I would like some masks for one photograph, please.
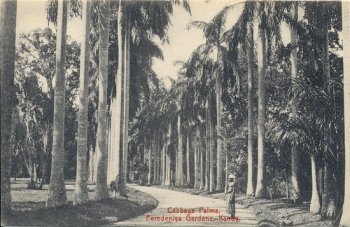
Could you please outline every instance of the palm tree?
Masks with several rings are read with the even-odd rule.
[[[338,116],[338,110],[336,105],[337,93],[335,90],[337,87],[335,82],[340,78],[331,74],[330,53],[329,48],[332,44],[329,34],[331,30],[340,31],[338,19],[336,15],[340,15],[340,3],[334,3],[304,2],[304,17],[309,21],[305,24],[311,33],[309,37],[312,42],[311,46],[306,43],[303,53],[312,52],[320,55],[320,59],[316,58],[311,66],[313,72],[317,72],[322,82],[314,84],[320,87],[320,90],[326,94],[322,95],[327,98],[328,111],[321,114],[320,107],[313,111],[320,117],[320,120],[328,122],[328,126],[324,127],[323,139],[328,142],[324,144],[323,150],[320,155],[323,162],[316,163],[322,166],[320,173],[323,179],[321,180],[322,184],[321,189],[322,194],[321,209],[321,216],[327,218],[335,218],[339,202],[340,193],[338,189],[340,186],[337,176],[338,169],[342,162],[339,158],[344,150],[339,148],[340,141],[339,133],[335,128],[339,127]],[[302,35],[309,33],[303,32]]]
[[[316,164],[315,155],[310,155],[311,163],[312,182],[312,192],[310,206],[310,212],[315,214],[319,213],[321,208],[320,199],[320,194],[318,189],[317,180],[317,173]]]
[[[190,166],[191,165],[190,162],[191,162],[190,159],[190,135],[189,128],[186,134],[186,182],[187,186],[190,186],[191,185],[191,181]]]
[[[221,139],[222,127],[221,123],[222,113],[222,103],[221,99],[222,95],[222,80],[221,73],[217,72],[215,80],[216,82],[216,100],[217,110],[216,119],[217,129],[216,133],[217,139],[216,143],[217,147],[216,149],[217,153],[217,162],[216,166],[217,168],[216,189],[218,191],[222,191],[223,187],[222,176],[222,143]],[[217,53],[220,54],[220,51]],[[217,44],[218,46],[221,44]]]
[[[148,149],[148,185],[151,185],[152,171],[152,149]]]
[[[167,151],[166,144],[166,134],[164,130],[163,135],[165,136],[162,136],[161,147],[162,147],[161,150],[161,185],[165,186],[166,172],[166,167],[167,169],[166,162],[166,149]]]
[[[124,111],[123,116],[124,117],[123,122],[123,131],[122,136],[123,134],[122,151],[122,182],[125,183],[127,176],[128,154],[128,139],[129,111],[129,100],[130,78],[130,36],[131,38],[130,31],[130,16],[127,14],[125,14],[125,35],[124,39],[125,39],[124,43],[125,47],[124,46],[125,51],[124,62],[125,66],[124,67],[124,74],[123,99],[123,106],[124,104],[123,111]]]
[[[342,1],[342,14],[343,40],[343,49],[344,79],[344,110],[345,132],[345,187],[344,194],[343,213],[340,222],[340,226],[350,226],[350,216],[346,214],[350,213],[350,197],[349,195],[350,189],[350,138],[349,140],[350,134],[350,111],[349,113],[350,107],[350,67],[349,63],[350,55],[350,22],[349,24],[350,18],[350,3],[346,1]]]
[[[65,107],[65,64],[66,42],[67,18],[67,0],[58,0],[57,19],[57,31],[56,54],[56,73],[55,84],[54,109],[54,117],[53,140],[51,174],[48,192],[48,197],[46,205],[48,207],[57,207],[66,204],[67,198],[65,187],[64,168],[64,129]]]
[[[321,216],[335,218],[336,198],[337,192],[333,190],[334,186],[337,183],[334,179],[334,169],[332,166],[330,159],[327,158],[328,147],[326,145],[324,148],[326,156],[323,168],[324,179],[321,208]],[[318,7],[321,13],[322,19],[321,18],[322,23],[321,28],[322,37],[320,41],[322,48],[322,53],[323,73],[326,80],[327,91],[329,95],[333,96],[334,95],[331,89],[331,74],[330,69],[329,46],[329,37],[328,32],[330,25],[330,13],[327,5],[323,4]],[[325,128],[325,140],[329,140],[332,136],[330,128]]]
[[[118,17],[118,67],[117,74],[115,78],[116,88],[116,93],[115,98],[112,99],[111,109],[112,113],[112,140],[111,151],[112,155],[110,165],[108,171],[108,181],[115,180],[117,176],[123,177],[121,171],[123,167],[122,165],[123,161],[121,153],[120,148],[123,148],[122,141],[123,143],[122,136],[124,126],[123,122],[123,104],[122,106],[123,98],[123,94],[122,90],[124,86],[124,74],[125,66],[124,62],[125,58],[125,34],[125,6],[123,1],[119,0]]]
[[[206,153],[206,148],[204,151],[203,146],[203,142],[204,141],[200,140],[200,171],[200,184],[199,189],[204,190],[205,190],[206,184],[205,185],[206,175],[206,165],[204,157]],[[204,131],[203,129],[202,131]]]
[[[299,181],[300,183],[299,171],[300,167],[299,158],[299,151],[297,147],[297,143],[293,143],[291,150],[292,165],[291,172],[291,199],[295,200],[294,201],[294,202],[299,201],[300,197],[300,188]],[[297,38],[297,31],[295,26],[291,25],[290,24],[291,36],[291,42],[293,46],[293,50],[292,48],[290,59],[291,57],[291,75],[292,83],[294,84],[295,79],[297,78],[298,70],[298,62],[296,46],[298,41]],[[293,3],[291,9],[290,8],[291,18],[295,21],[297,21],[298,17],[298,3]],[[292,107],[292,116],[296,116],[298,111],[296,106],[295,103]]]
[[[82,40],[80,62],[80,71],[79,94],[79,104],[78,123],[77,146],[77,168],[76,175],[75,198],[75,204],[83,204],[87,202],[88,198],[88,190],[87,186],[88,174],[87,157],[88,149],[87,142],[88,108],[88,93],[89,71],[89,55],[90,47],[89,49],[90,13],[91,13],[90,2],[89,0],[83,2],[82,13],[82,17],[84,29],[82,34],[84,38]]]
[[[130,31],[133,26],[135,33],[138,37],[133,40],[134,44],[138,42],[142,38],[148,37],[148,35],[157,36],[163,41],[167,41],[166,31],[170,22],[170,18],[169,16],[172,12],[172,8],[173,4],[181,4],[179,1],[169,2],[145,1],[147,2],[129,2],[120,0],[118,4],[118,69],[116,77],[116,94],[111,105],[112,109],[112,133],[113,141],[111,155],[112,159],[109,164],[108,177],[109,180],[113,180],[117,174],[120,174],[122,183],[124,183],[127,165],[128,131],[129,111],[130,65],[130,42],[131,36]],[[182,3],[186,10],[190,11],[187,1],[183,1]],[[114,169],[119,167],[119,171]],[[158,19],[162,17],[162,21]]]
[[[257,126],[258,132],[258,156],[257,177],[257,181],[255,195],[258,199],[259,198],[265,197],[266,193],[265,172],[265,114],[266,110],[265,95],[265,82],[267,62],[266,55],[266,16],[264,12],[267,3],[261,2],[259,6],[260,16],[260,22],[258,28],[258,34],[259,32],[257,47],[258,57],[257,55],[258,63],[258,122]]]
[[[180,104],[178,107],[179,110],[177,123],[178,137],[177,153],[176,172],[176,186],[184,186],[183,167],[183,149],[182,136],[181,121],[181,117]]]
[[[278,40],[280,37],[275,34],[279,34],[279,26],[286,4],[273,3],[269,2],[254,2],[245,2],[244,5],[243,11],[236,24],[223,35],[229,44],[229,53],[236,54],[238,44],[243,42],[250,34],[251,30],[248,25],[249,23],[253,23],[256,18],[259,20],[258,33],[258,45],[257,49],[258,55],[257,57],[258,61],[258,121],[257,123],[258,127],[258,154],[257,183],[255,191],[255,195],[258,197],[264,197],[266,189],[265,180],[265,162],[264,158],[265,146],[265,100],[265,81],[267,62],[267,40],[272,40],[274,34]],[[225,7],[222,11],[217,14],[217,21],[225,20],[228,12],[240,3]],[[249,178],[248,183],[252,186],[251,179]],[[252,150],[252,142],[248,142],[251,143],[249,150]],[[249,177],[252,178],[253,174],[249,174]],[[251,186],[250,187],[248,192],[251,193]],[[267,12],[272,12],[274,13],[267,14]],[[249,128],[248,133],[252,130]]]
[[[14,96],[14,91],[13,87],[14,81],[15,48],[16,26],[17,0],[7,0],[1,1],[0,22],[0,64],[1,86],[1,163],[1,219],[3,215],[11,210],[10,167],[11,150],[10,147],[11,126],[8,122],[12,122],[12,108]]]
[[[208,169],[207,173],[209,174],[208,182],[209,186],[209,191],[212,192],[215,190],[214,167],[214,140],[213,142],[214,136],[214,124],[212,118],[212,101],[213,97],[209,94],[208,101],[208,123],[207,121],[208,127],[208,138],[207,136],[208,142],[207,147],[208,151],[208,155],[206,158],[208,159],[207,163],[209,163]]]
[[[110,0],[104,0],[100,2],[99,17],[99,35],[100,39],[99,42],[99,95],[98,118],[97,141],[97,156],[96,154],[97,161],[97,165],[96,169],[97,173],[95,194],[95,198],[98,200],[107,199],[109,195],[107,185],[107,160],[108,156],[107,143],[107,127],[106,123],[107,119],[107,96],[108,74],[108,54],[110,22]]]
[[[200,185],[199,186],[200,180],[199,182],[200,177],[199,172],[200,169],[199,164],[200,164],[199,159],[200,155],[199,154],[199,148],[198,144],[199,138],[199,131],[198,126],[196,126],[194,132],[193,144],[194,160],[194,188],[198,189]]]
[[[214,172],[212,168],[210,175],[213,179],[211,179],[212,189],[211,191],[215,189],[221,191],[223,187],[222,180],[222,165],[221,167],[222,159],[222,153],[221,149],[222,145],[221,137],[219,136],[221,132],[222,104],[221,100],[222,94],[222,74],[224,73],[224,69],[222,66],[226,63],[223,61],[228,61],[223,56],[225,51],[222,45],[222,37],[224,26],[219,20],[220,23],[216,23],[216,17],[214,17],[210,24],[202,21],[197,21],[191,22],[188,26],[188,28],[195,27],[202,29],[205,35],[206,39],[206,43],[202,46],[208,54],[216,51],[216,55],[214,61],[217,65],[214,71],[212,72],[215,76],[214,81],[215,79],[216,95],[216,150],[217,169],[216,186],[214,185]],[[211,29],[215,23],[216,26],[215,29]],[[213,156],[209,159],[213,160]]]
[[[253,104],[253,53],[254,48],[253,33],[253,24],[249,22],[248,26],[247,33],[247,39],[246,50],[247,48],[248,73],[247,77],[248,89],[247,93],[248,97],[248,152],[247,156],[248,158],[247,162],[248,166],[248,170],[247,185],[246,195],[253,195],[254,193],[253,176],[253,156],[254,143],[253,141],[254,137],[253,135],[254,131],[254,127]]]
[[[171,135],[172,129],[171,125],[171,121],[169,121],[168,130],[167,129],[166,140],[166,149],[165,162],[166,164],[165,169],[166,167],[165,174],[165,183],[163,183],[167,186],[170,186],[171,182],[171,158],[170,153]]]

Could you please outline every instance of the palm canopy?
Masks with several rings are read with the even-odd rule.
[[[139,92],[130,96],[132,105],[130,111],[132,116],[135,114],[137,107],[142,101],[142,96],[149,100],[150,90],[150,86],[158,83],[154,71],[151,69],[153,56],[163,60],[163,55],[161,50],[153,40],[156,35],[162,42],[168,42],[167,31],[171,23],[170,16],[173,12],[173,6],[182,6],[187,12],[191,13],[191,9],[187,0],[173,0],[171,1],[122,1],[126,6],[126,11],[130,18],[131,56],[131,80],[137,83],[131,83],[131,89]],[[108,93],[113,96],[115,92],[115,82],[114,78],[118,60],[117,29],[117,22],[119,1],[111,1],[111,22],[109,56],[110,61],[109,74]],[[93,69],[98,66],[98,26],[97,26],[100,4],[94,1],[92,9],[92,25],[90,31],[91,35],[90,40],[92,43],[92,62],[91,75],[92,85],[97,84],[97,70]],[[57,15],[57,0],[48,0],[46,9],[48,22],[56,23]],[[70,17],[76,17],[81,15],[81,0],[69,0]],[[96,100],[97,92],[92,88],[91,101]]]

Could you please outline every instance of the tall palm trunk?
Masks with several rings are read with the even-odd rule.
[[[265,84],[266,68],[267,64],[266,59],[266,32],[264,26],[264,21],[262,21],[259,26],[258,51],[258,128],[258,159],[257,178],[257,182],[255,195],[258,199],[266,196],[265,173],[265,114],[265,110],[266,106],[265,101]]]
[[[92,146],[90,146],[89,149],[89,165],[88,170],[89,174],[88,181],[93,182],[97,181],[96,180],[95,178],[94,180],[94,176],[96,169],[95,171],[96,167],[94,165],[94,155],[95,157]]]
[[[112,126],[112,123],[116,121],[114,119],[115,117],[112,110],[114,110],[116,105],[116,101],[115,97],[111,97],[111,102],[109,107],[108,116],[108,149],[107,168],[107,184],[108,184],[113,180],[112,177],[115,174],[111,173],[116,169],[112,167],[112,163],[117,163],[115,162],[114,145],[113,139],[115,136],[115,127]]]
[[[107,119],[107,94],[108,72],[108,49],[109,39],[110,17],[110,0],[105,0],[101,2],[99,13],[99,80],[99,96],[98,117],[97,140],[97,147],[96,152],[97,164],[96,169],[97,173],[95,195],[95,199],[98,200],[107,199],[109,196],[107,184],[107,160],[108,156],[107,143],[107,127],[106,123]]]
[[[88,177],[87,158],[88,149],[87,142],[87,134],[88,118],[87,114],[88,108],[88,96],[89,68],[89,38],[90,16],[91,9],[90,6],[90,0],[85,0],[87,1],[83,1],[82,18],[84,27],[83,34],[84,38],[82,40],[80,62],[80,69],[79,92],[79,104],[78,123],[77,146],[77,169],[76,174],[75,197],[75,204],[83,204],[87,202],[88,198],[88,194],[87,181]]]
[[[154,154],[154,155],[153,174],[153,184],[155,185],[159,183],[157,181],[158,177],[158,156],[159,158],[158,149],[158,133],[159,132],[155,131],[153,137],[153,147],[152,147]]]
[[[199,147],[200,151],[200,184],[199,188],[202,190],[206,189],[205,188],[205,176],[206,178],[205,165],[206,165],[204,157],[206,150],[204,150],[203,141],[200,141],[200,149]],[[203,132],[202,133],[203,135]]]
[[[158,134],[157,149],[158,152],[157,163],[158,161],[157,166],[157,184],[160,184],[161,180],[161,161],[162,155],[161,157],[162,152],[161,143],[161,134],[160,130],[158,130]]]
[[[187,186],[190,186],[191,185],[191,181],[190,166],[190,133],[188,129],[186,136],[186,182]]]
[[[125,70],[124,66],[125,54],[125,47],[124,43],[125,39],[124,35],[125,29],[125,10],[124,1],[119,0],[118,17],[118,68],[116,78],[116,97],[112,99],[112,117],[111,128],[112,126],[111,152],[110,163],[108,171],[108,182],[115,180],[118,175],[122,175],[121,171],[123,167],[121,163],[123,162],[122,157],[122,148],[123,150],[122,141],[122,133],[124,128],[123,123],[123,113],[124,113],[122,104],[123,100],[124,74]]]
[[[321,207],[320,202],[320,196],[318,188],[317,179],[317,174],[316,163],[314,155],[311,155],[310,157],[311,161],[311,165],[312,181],[312,192],[310,206],[310,212],[315,214],[320,212]]]
[[[216,167],[217,167],[216,184],[216,190],[220,192],[223,188],[222,179],[222,164],[221,166],[222,158],[222,149],[221,132],[222,128],[221,124],[222,104],[221,100],[222,92],[222,82],[221,73],[217,72],[216,79],[216,97],[217,113],[216,117],[217,117],[216,121],[217,125],[217,129],[216,134],[217,132],[216,141],[217,162]],[[219,55],[220,51],[218,51]]]
[[[152,181],[151,183],[152,171],[152,149],[148,149],[148,185],[151,185]]]
[[[165,185],[166,173],[166,167],[167,169],[166,162],[166,157],[167,147],[166,136],[167,135],[163,136],[162,141],[162,146],[161,163],[161,184],[164,185]]]
[[[293,202],[298,202],[300,199],[300,182],[299,171],[300,167],[299,158],[299,150],[297,149],[297,145],[298,144],[294,143],[291,148],[291,157],[292,161],[291,176],[291,185],[290,198],[295,201]],[[294,85],[295,87],[295,81],[297,77],[298,71],[298,63],[296,46],[298,41],[297,38],[297,31],[295,26],[291,26],[291,42],[294,46],[291,52],[291,73],[292,85]],[[295,20],[299,19],[298,18],[298,3],[293,3],[293,5],[291,9],[291,17]],[[293,116],[297,116],[298,112],[297,108],[295,104],[293,104],[292,109],[292,114]],[[293,90],[293,86],[292,87]]]
[[[246,195],[254,195],[253,174],[253,165],[254,161],[253,160],[254,138],[253,133],[254,135],[254,130],[253,95],[253,56],[254,52],[253,29],[253,24],[249,22],[248,26],[248,30],[246,47],[247,51],[248,69],[248,75],[247,81],[248,85],[248,89],[247,93],[248,97],[248,140],[247,153],[248,151],[247,158],[248,169],[247,184]]]
[[[128,171],[127,173],[128,165],[128,135],[129,113],[129,99],[130,77],[130,27],[129,16],[126,11],[125,14],[125,32],[124,36],[125,40],[124,44],[125,46],[125,53],[124,59],[125,57],[124,64],[125,64],[124,69],[124,85],[123,89],[124,93],[123,103],[124,107],[123,108],[124,112],[123,117],[124,117],[123,126],[122,141],[123,155],[122,164],[123,170],[123,174],[121,179],[123,184],[125,184],[127,177]]]
[[[193,142],[194,160],[194,188],[199,188],[199,152],[198,145],[199,135],[198,137],[199,132],[198,127],[196,127],[194,139],[193,137]]]
[[[348,215],[350,212],[350,3],[347,1],[342,1],[342,17],[343,35],[344,39],[343,44],[343,53],[344,75],[344,117],[345,127],[344,125],[345,133],[345,184],[343,210],[343,214],[340,222],[340,226],[350,226],[350,215]]]
[[[204,189],[205,191],[209,191],[210,185],[210,150],[211,146],[210,145],[210,120],[211,122],[209,115],[210,117],[210,112],[209,107],[210,109],[209,95],[207,99],[206,116],[206,128],[205,132],[206,136],[206,140],[205,159],[205,184]]]
[[[171,161],[170,152],[171,134],[171,122],[169,122],[168,130],[166,138],[166,158],[165,156],[166,162],[166,168],[165,173],[166,171],[165,178],[165,184],[166,186],[170,186],[171,182]]]
[[[214,166],[214,140],[213,142],[214,134],[214,123],[212,117],[212,113],[211,106],[210,104],[209,111],[209,168],[209,191],[212,192],[215,190],[215,183]]]
[[[11,158],[10,140],[11,134],[11,126],[12,118],[13,100],[15,95],[14,90],[14,76],[15,54],[16,22],[17,4],[17,0],[5,0],[1,1],[0,22],[0,72],[1,84],[0,82],[1,90],[1,219],[4,217],[2,216],[11,210],[10,168]]]
[[[324,188],[322,193],[321,212],[321,217],[334,218],[336,211],[337,197],[339,193],[336,184],[334,166],[333,168],[334,163],[331,159],[326,157],[324,165]],[[329,48],[329,40],[328,31],[330,20],[328,10],[325,5],[323,7],[324,15],[324,19],[325,23],[322,26],[322,34],[323,32],[322,39],[322,52],[323,72],[326,79],[330,82],[331,76],[330,71]],[[324,134],[325,136],[325,140],[330,141],[332,137],[331,129],[327,128]],[[333,97],[331,86],[328,82],[327,88],[328,94]],[[326,148],[325,146],[325,155],[327,153]]]
[[[184,184],[183,169],[183,148],[182,139],[181,120],[181,113],[178,113],[177,130],[178,128],[178,141],[177,160],[177,165],[176,182],[176,186],[180,186],[181,188]]]
[[[55,84],[54,109],[53,147],[52,151],[51,174],[48,192],[48,197],[46,205],[48,207],[56,207],[64,205],[67,201],[67,197],[65,188],[64,165],[64,133],[65,111],[65,64],[66,42],[67,20],[67,0],[58,0],[57,25],[56,55],[56,71]]]

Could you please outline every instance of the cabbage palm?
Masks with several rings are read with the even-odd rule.
[[[1,113],[1,219],[4,213],[11,211],[10,175],[10,163],[11,151],[10,146],[11,126],[12,110],[13,101],[14,95],[13,91],[14,77],[15,51],[16,23],[17,1],[15,0],[8,0],[4,1],[1,1],[0,22],[0,54],[1,96],[1,104],[2,108]]]
[[[109,174],[109,179],[114,179],[119,171],[123,184],[126,175],[127,161],[128,135],[129,111],[130,67],[130,51],[131,37],[134,44],[138,44],[140,37],[147,36],[149,33],[152,36],[158,36],[162,41],[167,41],[166,31],[170,23],[170,15],[173,10],[173,4],[181,5],[180,1],[166,2],[149,1],[143,2],[128,2],[119,0],[118,19],[118,71],[115,79],[116,81],[116,95],[115,100],[112,104],[112,137],[115,138],[112,147],[113,156],[117,158],[111,162],[110,166],[115,169],[117,165],[120,170],[108,170]],[[188,2],[184,1],[182,3],[186,10],[189,10]],[[121,159],[117,161],[120,152],[124,152]],[[123,149],[123,151],[119,151],[119,147]],[[162,21],[158,19],[162,17]],[[118,166],[117,162],[121,162]]]
[[[240,43],[242,44],[246,38],[250,36],[251,30],[248,25],[256,20],[258,23],[257,58],[258,62],[258,123],[258,164],[257,183],[255,191],[255,195],[258,197],[264,197],[266,193],[265,176],[265,128],[264,123],[265,125],[265,81],[267,62],[267,54],[269,50],[273,36],[275,36],[276,40],[280,42],[280,32],[279,25],[282,19],[286,18],[284,12],[290,5],[290,3],[256,2],[246,2],[244,6],[243,11],[236,24],[225,33],[224,36],[229,45],[229,52],[235,60],[237,57],[237,48]],[[216,15],[218,20],[225,20],[229,11],[236,7],[237,3],[224,9]],[[247,190],[248,195],[252,193],[252,186],[251,179],[248,179]],[[249,158],[248,168],[250,178],[254,175],[249,170],[252,170],[252,159]],[[248,139],[249,146],[248,158],[251,157],[252,144],[252,140]],[[249,63],[251,61],[248,52],[248,74],[252,69]],[[252,127],[249,127],[248,134],[252,134]],[[247,120],[252,124],[251,117]],[[251,102],[248,97],[248,103],[252,103]]]
[[[281,127],[287,127],[279,132],[275,132],[278,139],[275,141],[287,141],[292,144],[298,141],[300,146],[310,155],[312,171],[312,192],[310,208],[310,212],[315,213],[320,212],[322,203],[317,186],[316,171],[316,166],[320,165],[325,157],[331,160],[335,160],[334,152],[329,148],[339,146],[338,142],[334,139],[330,141],[324,139],[324,134],[325,130],[330,129],[334,134],[334,138],[342,137],[341,117],[335,117],[331,115],[341,116],[340,110],[334,108],[334,97],[328,94],[328,87],[322,87],[311,84],[308,78],[298,78],[295,82],[294,90],[295,100],[297,107],[303,109],[297,117],[291,117],[287,123],[280,122]],[[334,194],[337,194],[336,190],[336,186],[338,182],[334,177],[335,183],[329,186],[332,190]],[[340,81],[334,83],[334,90],[341,90],[342,86]],[[325,153],[325,147],[328,148]]]
[[[47,203],[45,204],[49,207],[57,207],[66,204],[67,198],[65,187],[64,168],[64,129],[65,107],[65,64],[66,42],[67,20],[67,0],[58,0],[57,17],[57,30],[56,53],[56,72],[55,85],[54,108],[54,117],[53,142],[51,172]]]
[[[248,73],[247,77],[248,89],[247,93],[248,103],[248,141],[247,152],[248,161],[247,159],[248,169],[247,184],[246,195],[254,195],[253,172],[253,154],[254,144],[253,140],[254,136],[254,130],[253,97],[253,65],[254,53],[253,28],[253,24],[248,22],[246,50],[247,52]]]
[[[222,131],[221,127],[222,109],[222,80],[226,77],[231,77],[231,71],[233,74],[232,63],[227,51],[227,50],[223,44],[225,40],[223,39],[224,29],[225,29],[223,21],[216,18],[219,16],[215,17],[208,23],[201,21],[194,21],[189,24],[187,28],[195,27],[200,28],[203,32],[206,39],[206,43],[198,47],[194,52],[189,61],[189,67],[193,67],[196,64],[203,64],[202,68],[211,69],[205,71],[210,75],[200,76],[202,81],[209,89],[209,93],[206,95],[208,99],[207,101],[208,113],[210,117],[209,121],[211,117],[210,110],[212,101],[210,97],[213,87],[207,86],[215,81],[216,101],[216,133],[215,137],[216,139],[217,163],[216,187],[214,184],[214,172],[211,164],[210,166],[211,172],[209,191],[217,190],[220,191],[223,189],[222,175],[222,143],[220,135]],[[208,128],[208,132],[214,132],[214,128],[212,125],[212,129]],[[194,74],[193,69],[186,74]],[[213,160],[212,157],[209,159]],[[207,141],[210,142],[211,139]]]
[[[291,174],[291,198],[295,201],[299,201],[300,199],[300,180],[299,171],[300,167],[299,154],[298,145],[294,143],[293,144],[291,150],[292,163]],[[297,77],[299,68],[298,67],[298,62],[296,46],[298,42],[297,37],[297,27],[290,24],[291,36],[291,42],[293,47],[290,58],[291,58],[291,75],[292,83],[294,83],[294,81]],[[290,8],[291,18],[295,23],[298,19],[298,3],[293,3],[292,7]],[[292,114],[293,116],[297,116],[298,111],[296,105],[292,105]]]
[[[232,62],[237,68],[238,50],[238,45],[240,44],[245,47],[246,51],[247,63],[247,77],[248,89],[247,93],[248,105],[248,161],[248,171],[247,188],[246,195],[254,195],[253,178],[253,144],[254,123],[253,102],[253,77],[254,53],[253,26],[256,12],[256,3],[252,2],[246,2],[243,9],[242,13],[235,24],[228,30],[223,34],[223,39],[228,43],[229,49],[229,55],[232,60]],[[238,5],[242,3],[238,3],[226,7],[221,10],[216,16],[213,20],[217,22],[211,24],[225,23],[227,18],[227,14]],[[236,78],[236,83],[239,83],[239,78]],[[229,78],[224,78],[229,81],[233,80]]]
[[[314,46],[311,49],[308,45],[306,48],[310,49],[322,57],[319,59],[315,59],[315,66],[320,66],[319,74],[315,75],[321,75],[320,79],[323,79],[316,85],[321,87],[324,92],[333,100],[328,103],[333,108],[329,108],[329,113],[322,116],[329,122],[329,126],[324,128],[324,140],[329,142],[325,144],[322,156],[323,162],[320,163],[322,167],[323,177],[321,211],[321,216],[328,218],[335,218],[339,209],[340,195],[338,188],[342,186],[337,177],[338,168],[342,165],[339,157],[343,154],[342,143],[342,137],[337,130],[334,131],[337,119],[342,119],[342,114],[338,113],[338,111],[336,103],[343,103],[338,101],[337,92],[339,88],[337,85],[337,81],[339,82],[340,78],[331,73],[331,64],[329,47],[333,44],[331,39],[329,33],[333,31],[340,31],[340,21],[336,15],[340,15],[341,3],[334,3],[304,2],[305,16],[308,22],[306,24],[311,32],[310,37]],[[319,71],[315,67],[314,72]],[[334,165],[335,161],[339,165]],[[302,50],[306,52],[309,50]]]
[[[209,177],[207,183],[207,188],[210,192],[216,190],[221,191],[223,187],[222,176],[222,165],[221,167],[222,159],[222,143],[220,135],[221,131],[221,123],[222,103],[221,99],[222,95],[222,78],[224,71],[224,64],[227,63],[227,59],[223,56],[225,56],[226,50],[222,45],[220,38],[220,35],[222,32],[223,27],[219,25],[217,30],[214,32],[215,34],[206,33],[209,26],[210,25],[204,22],[197,21],[190,23],[190,26],[196,26],[203,29],[207,39],[207,43],[199,47],[198,50],[203,49],[201,54],[205,54],[202,57],[210,59],[211,60],[205,60],[208,62],[202,64],[207,65],[213,64],[213,71],[207,73],[213,74],[215,76],[211,78],[202,78],[205,82],[210,84],[215,80],[216,102],[216,136],[214,136],[214,126],[212,123],[212,105],[213,101],[211,95],[213,88],[207,85],[210,90],[207,96],[207,132],[210,134],[207,134],[207,146],[206,150],[208,151],[206,156],[207,164],[207,168],[209,168]],[[216,187],[214,181],[214,167],[213,163],[214,157],[214,150],[212,138],[216,137],[216,152],[217,168]],[[208,81],[213,80],[210,82]]]
[[[89,50],[90,52],[89,44],[90,16],[91,12],[90,1],[88,0],[83,2],[82,12],[82,16],[84,29],[82,34],[83,36],[81,48],[80,67],[79,97],[79,103],[77,145],[77,168],[76,175],[75,198],[75,204],[85,204],[88,200],[88,190],[87,186],[88,174],[87,162],[88,146],[87,142],[88,110],[88,93],[89,71]]]
[[[107,117],[107,94],[108,72],[108,54],[109,40],[110,18],[110,0],[104,0],[100,2],[99,17],[99,83],[99,95],[98,118],[97,141],[97,156],[96,154],[97,161],[97,165],[96,169],[97,173],[96,183],[95,198],[98,200],[107,199],[109,195],[107,185],[107,161],[108,157],[107,144],[107,123],[106,125]]]

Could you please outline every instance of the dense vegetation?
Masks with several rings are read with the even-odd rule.
[[[48,207],[65,205],[67,199],[63,179],[76,178],[75,204],[85,204],[88,200],[87,180],[96,182],[95,199],[100,200],[108,198],[108,184],[117,179],[123,189],[127,181],[138,180],[142,183],[191,187],[211,192],[226,190],[226,178],[229,173],[235,173],[238,192],[260,198],[286,197],[296,203],[310,200],[310,212],[319,213],[325,218],[340,220],[343,204],[348,202],[344,187],[349,187],[345,175],[349,153],[345,138],[344,117],[349,94],[345,92],[349,77],[346,66],[344,47],[350,31],[343,29],[348,22],[342,18],[348,18],[349,8],[345,2],[244,2],[225,7],[209,22],[195,21],[188,24],[188,29],[201,29],[206,41],[197,47],[186,62],[177,62],[181,67],[176,80],[168,90],[152,69],[153,58],[163,58],[161,50],[154,41],[155,36],[167,43],[167,31],[174,5],[180,5],[190,13],[188,1],[113,1],[105,0],[89,2],[50,0],[47,7],[48,20],[56,25],[56,33],[49,29],[37,29],[21,36],[15,56],[14,40],[11,31],[15,18],[7,17],[9,11],[16,12],[15,1],[4,1],[1,6],[1,22],[2,60],[5,53],[9,56],[8,61],[1,60],[2,105],[7,109],[1,111],[2,153],[2,210],[10,209],[9,177],[30,177],[29,188],[42,188],[44,183],[49,183]],[[66,37],[67,16],[80,16],[84,19],[83,41],[80,46]],[[226,27],[226,22],[235,7],[242,7],[242,12],[232,27]],[[350,224],[344,216],[341,223],[346,226]],[[10,99],[2,99],[5,93]]]

